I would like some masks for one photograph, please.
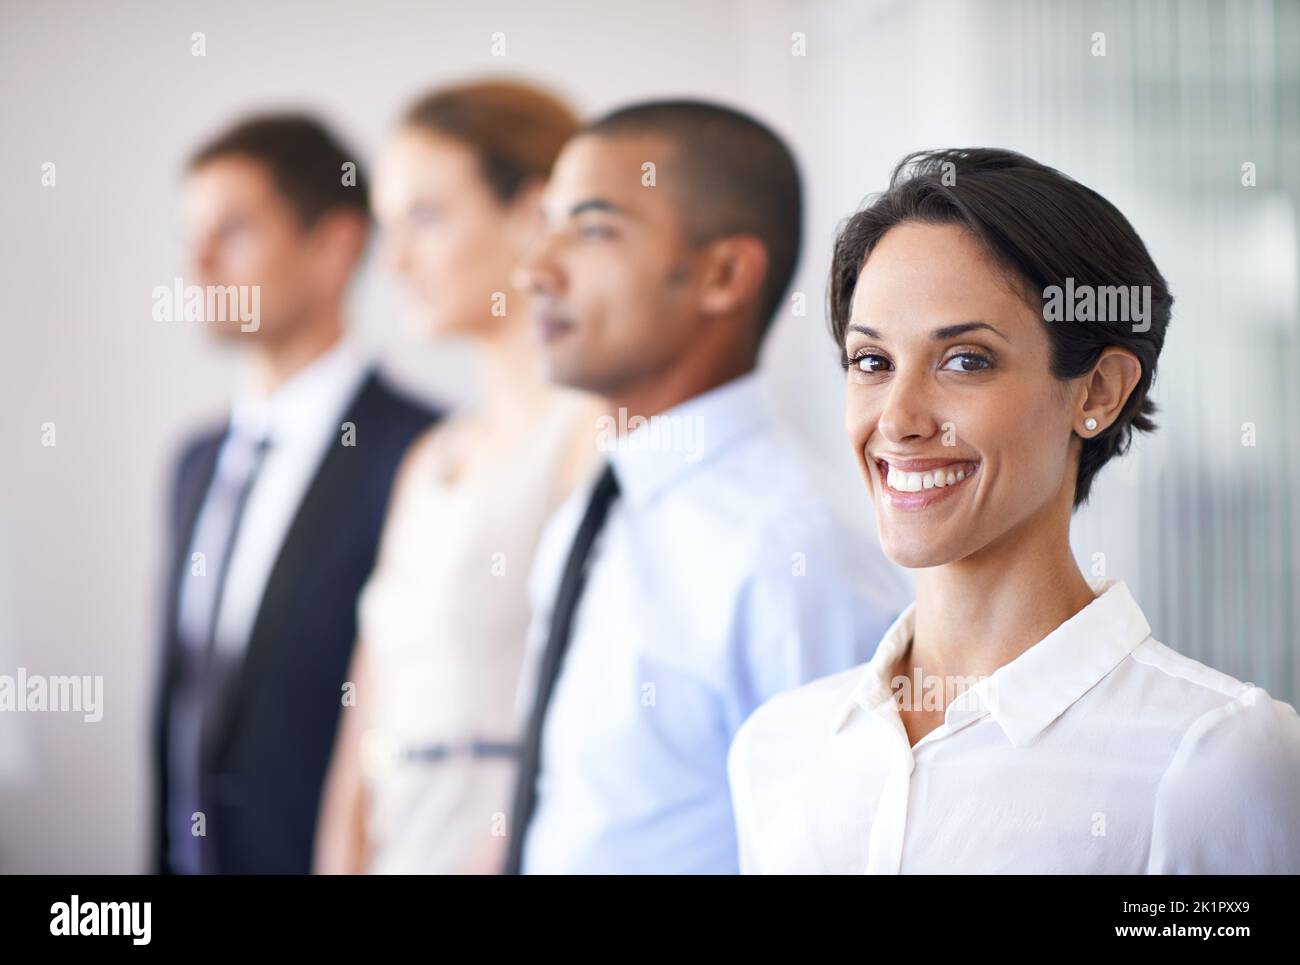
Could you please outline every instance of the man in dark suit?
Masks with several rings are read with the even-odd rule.
[[[311,118],[281,115],[250,119],[225,132],[197,153],[189,166],[183,196],[192,278],[205,295],[205,325],[247,353],[245,379],[225,421],[184,446],[172,489],[163,653],[153,746],[156,775],[155,870],[166,873],[308,873],[319,798],[347,685],[345,678],[356,631],[356,601],[374,561],[393,475],[407,446],[438,414],[398,394],[366,364],[344,335],[343,302],[370,231],[364,180],[352,156]]]

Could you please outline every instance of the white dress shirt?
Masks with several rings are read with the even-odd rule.
[[[905,599],[901,581],[869,536],[832,515],[789,446],[781,441],[757,376],[751,373],[687,401],[628,433],[609,457],[621,489],[590,555],[587,583],[575,614],[570,643],[548,707],[542,737],[537,802],[524,844],[523,873],[731,872],[739,870],[725,755],[732,736],[752,710],[775,693],[865,660]],[[578,488],[550,521],[542,537],[529,585],[533,608],[517,713],[527,721],[561,572],[593,485]]]
[[[355,346],[344,338],[267,397],[246,384],[235,397],[230,414],[231,425],[247,437],[269,439],[270,446],[247,499],[227,569],[214,635],[214,645],[227,653],[240,653],[247,646],[270,574],[290,526],[330,444],[340,444],[343,417],[366,376],[367,364]],[[180,619],[185,626],[189,582],[186,578],[181,584]],[[234,457],[229,438],[218,455],[218,460]],[[201,516],[194,532],[203,532]]]
[[[791,873],[1300,873],[1300,719],[1292,706],[1172,650],[1151,637],[1149,625],[1122,581],[1093,581],[1095,600],[1053,632],[947,706],[944,723],[910,747],[886,673],[912,640],[914,604],[893,625],[867,666],[825,678],[774,699],[756,712],[737,735],[728,759],[745,872]]]

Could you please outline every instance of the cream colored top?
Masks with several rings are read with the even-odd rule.
[[[375,701],[367,711],[373,729],[362,737],[362,766],[368,794],[367,827],[372,873],[456,873],[503,839],[515,772],[517,735],[513,707],[529,617],[526,584],[538,536],[553,508],[566,496],[564,477],[575,439],[590,411],[583,397],[563,391],[547,403],[547,407],[500,457],[457,470],[472,427],[455,415],[428,430],[416,442],[384,529],[378,563],[359,601],[359,619]]]

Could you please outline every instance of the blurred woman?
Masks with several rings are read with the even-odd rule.
[[[466,339],[475,349],[482,376],[479,403],[442,421],[414,443],[397,478],[377,566],[360,601],[360,632],[351,677],[357,700],[344,712],[317,827],[317,872],[493,872],[501,865],[515,760],[514,700],[528,618],[526,579],[543,522],[589,467],[596,414],[584,397],[548,386],[530,360],[533,338],[521,296],[510,285],[511,272],[540,227],[539,197],[558,150],[579,126],[573,111],[549,94],[519,83],[490,82],[437,91],[413,105],[379,159],[372,196],[389,264],[410,297],[420,324],[434,336]]]
[[[1129,221],[1104,198],[1061,173],[1010,151],[974,149],[929,152],[904,160],[886,191],[849,219],[837,240],[830,282],[832,322],[847,378],[846,427],[876,513],[883,550],[894,562],[916,570],[916,599],[885,636],[869,664],[775,697],[752,715],[737,735],[728,760],[744,870],[790,872],[1175,873],[1300,872],[1300,721],[1293,707],[1159,643],[1126,585],[1118,579],[1085,580],[1070,549],[1069,522],[1105,464],[1126,451],[1133,433],[1155,429],[1149,394],[1173,305],[1164,280]]]

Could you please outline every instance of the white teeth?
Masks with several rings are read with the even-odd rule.
[[[937,469],[926,473],[900,471],[891,466],[887,468],[885,480],[888,487],[898,492],[918,492],[935,488],[945,488],[964,480],[968,474],[974,474],[974,464],[966,464],[969,468],[969,473],[965,466],[955,471],[948,469]]]

